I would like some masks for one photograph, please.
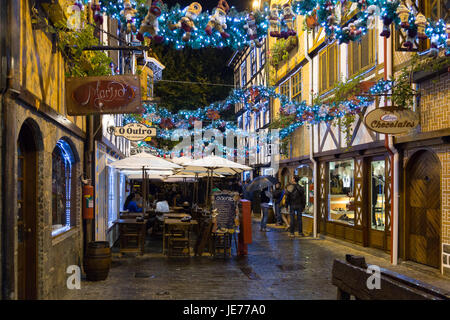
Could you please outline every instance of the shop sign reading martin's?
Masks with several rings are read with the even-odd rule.
[[[68,115],[111,114],[141,113],[145,112],[141,105],[141,90],[139,77],[135,75],[120,75],[116,76],[82,77],[66,78],[66,102]]]
[[[378,108],[368,113],[364,120],[366,127],[373,131],[384,134],[400,134],[409,132],[419,125],[419,117],[417,113],[413,111],[408,109],[404,109],[389,107],[384,108]]]
[[[146,125],[138,123],[130,123],[122,127],[114,127],[113,131],[114,135],[122,137],[131,141],[142,141],[150,137],[156,136],[156,128],[147,127]]]

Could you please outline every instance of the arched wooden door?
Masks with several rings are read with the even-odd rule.
[[[405,214],[406,220],[406,251],[407,259],[423,264],[438,268],[440,267],[441,229],[441,207],[440,164],[439,160],[431,151],[421,151],[412,157],[406,171],[406,210]]]
[[[25,123],[20,132],[17,147],[17,152],[18,156],[17,161],[17,222],[18,259],[18,299],[37,299],[37,198],[37,150],[31,128]]]

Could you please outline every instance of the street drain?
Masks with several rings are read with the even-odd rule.
[[[255,273],[251,267],[241,267],[240,270],[251,280],[259,280],[261,279],[259,275]]]
[[[299,264],[291,264],[289,265],[277,265],[278,268],[282,271],[292,271],[303,270],[306,268],[303,265]]]

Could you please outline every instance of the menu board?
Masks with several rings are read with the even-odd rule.
[[[238,194],[235,192],[214,192],[213,195],[213,209],[217,209],[218,215],[216,219],[218,228],[224,228],[229,229],[234,228],[234,221],[236,214],[236,203],[235,198]]]

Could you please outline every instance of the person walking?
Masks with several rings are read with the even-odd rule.
[[[304,210],[306,201],[304,188],[299,185],[299,177],[294,176],[290,184],[286,188],[287,201],[287,205],[289,205],[290,211],[290,237],[294,237],[295,225],[296,216],[297,217],[298,229],[299,236],[304,236],[302,228],[302,213]]]
[[[273,196],[273,200],[274,210],[275,216],[277,223],[278,226],[282,226],[283,222],[281,212],[281,202],[283,198],[284,194],[284,190],[281,188],[281,184],[277,183],[274,190],[272,194]]]
[[[266,226],[267,226],[268,217],[269,213],[268,214],[270,200],[270,196],[269,198],[270,192],[268,191],[264,190],[260,192],[261,204],[261,209],[262,213],[260,229],[263,233],[268,231]]]

